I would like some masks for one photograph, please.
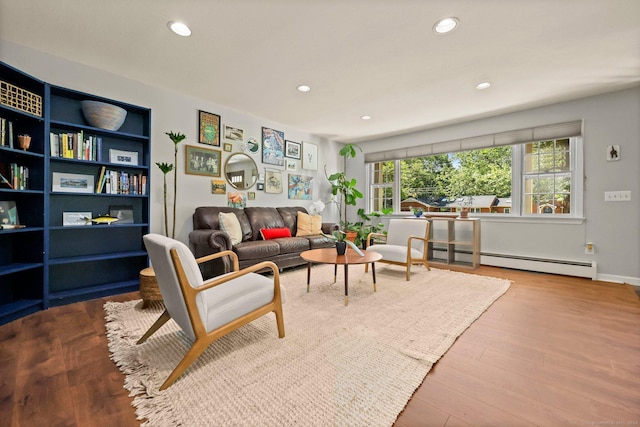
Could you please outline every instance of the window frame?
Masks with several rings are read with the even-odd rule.
[[[584,145],[582,136],[546,138],[528,142],[528,143],[549,140],[569,139],[571,188],[570,213],[566,214],[543,215],[535,213],[527,214],[523,210],[525,194],[524,190],[525,180],[525,143],[521,142],[509,144],[512,148],[512,192],[511,196],[512,204],[509,212],[499,213],[474,213],[474,215],[486,217],[514,218],[537,219],[544,221],[551,219],[559,220],[566,219],[583,219],[584,209]],[[369,211],[373,210],[372,192],[374,187],[389,186],[388,184],[372,184],[371,179],[375,163],[394,162],[394,181],[392,187],[392,202],[394,214],[399,215],[404,214],[400,210],[401,179],[400,174],[401,170],[400,165],[401,159],[390,159],[365,163],[366,173],[366,185],[368,190],[366,194],[365,204]],[[489,147],[475,147],[474,149],[491,148]],[[428,157],[426,156],[414,156],[418,157]]]

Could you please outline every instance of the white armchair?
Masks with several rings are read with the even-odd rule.
[[[377,233],[370,233],[367,238],[367,251],[377,252],[383,256],[379,262],[406,266],[406,280],[410,281],[411,264],[422,264],[430,271],[430,267],[427,260],[427,255],[429,231],[429,221],[421,219],[391,219],[389,223],[387,234]],[[371,245],[371,239],[374,237],[386,237],[386,244],[379,244]]]
[[[196,259],[187,246],[180,242],[157,234],[148,234],[143,237],[166,308],[162,314],[136,344],[142,344],[156,331],[169,320],[173,319],[193,342],[191,347],[159,389],[167,389],[213,341],[270,312],[275,312],[278,334],[281,339],[285,336],[282,308],[282,293],[277,266],[269,260],[238,271],[238,260],[236,254],[231,251],[224,251],[211,255]],[[197,264],[227,255],[233,260],[233,271],[204,281]],[[269,267],[273,272],[273,277],[266,277],[254,272]]]

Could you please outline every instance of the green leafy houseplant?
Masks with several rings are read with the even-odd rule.
[[[353,224],[353,229],[358,232],[355,244],[364,247],[366,243],[367,236],[371,233],[381,233],[385,225],[377,220],[379,218],[383,215],[387,215],[393,212],[393,208],[387,208],[377,211],[366,213],[364,209],[360,208],[357,213],[360,220]]]
[[[165,230],[165,236],[169,237],[168,217],[167,192],[167,174],[174,170],[174,185],[173,192],[174,190],[173,211],[173,221],[171,234],[171,238],[175,238],[176,211],[177,201],[177,174],[175,173],[174,166],[177,162],[178,145],[187,137],[183,134],[178,132],[174,133],[171,131],[166,133],[174,144],[174,163],[162,163],[158,162],[155,164],[159,167],[163,174],[163,194],[164,208]]]
[[[342,231],[348,231],[347,212],[347,206],[351,205],[355,206],[358,199],[363,198],[363,194],[356,188],[357,182],[356,178],[347,178],[346,173],[347,159],[356,157],[356,148],[362,151],[360,147],[354,144],[347,144],[338,152],[343,158],[343,171],[328,175],[326,171],[326,164],[325,167],[325,174],[328,180],[332,184],[331,192],[333,196],[339,196],[338,206],[339,216],[339,223]]]

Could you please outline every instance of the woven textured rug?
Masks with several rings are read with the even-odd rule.
[[[169,322],[142,345],[134,344],[162,312],[161,306],[141,310],[141,301],[105,304],[108,341],[112,359],[126,375],[125,388],[130,391],[137,414],[144,426],[390,426],[434,364],[454,342],[510,285],[507,280],[436,269],[414,268],[410,282],[405,281],[402,267],[377,264],[377,293],[373,292],[371,272],[365,274],[363,266],[350,266],[349,271],[349,306],[344,306],[343,268],[338,268],[338,282],[333,284],[333,265],[317,265],[312,268],[310,293],[306,292],[306,267],[281,274],[281,281],[286,289],[286,302],[283,306],[286,338],[278,339],[274,314],[269,314],[214,342],[169,389],[159,392],[159,387],[187,350],[189,342],[173,321]]]

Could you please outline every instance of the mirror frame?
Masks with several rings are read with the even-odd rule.
[[[229,185],[236,190],[241,191],[250,189],[255,186],[258,180],[258,168],[256,163],[254,159],[247,154],[241,152],[237,152],[229,156],[226,161],[224,167],[224,176]],[[252,183],[251,181],[247,187],[241,188],[237,187],[235,183],[233,183],[228,175],[228,168],[231,160],[237,156],[242,156],[251,161],[253,168],[256,172],[256,174],[253,178]]]

